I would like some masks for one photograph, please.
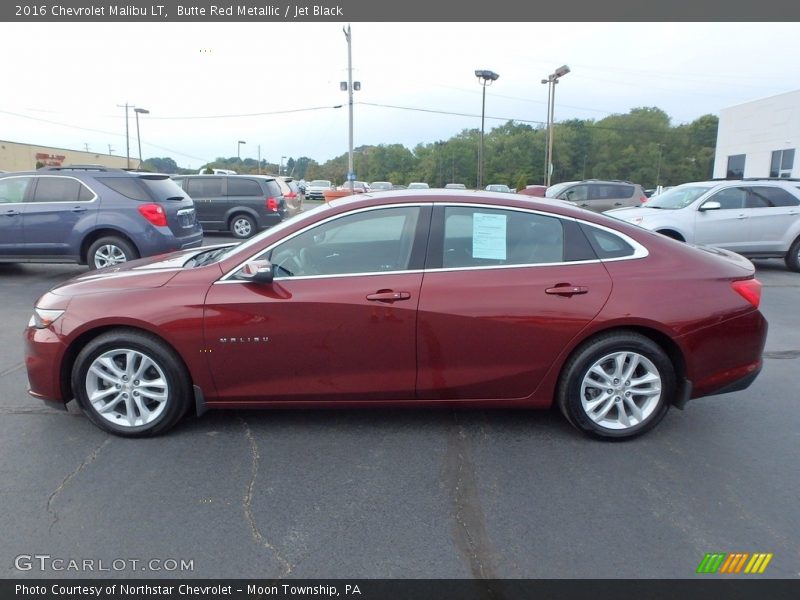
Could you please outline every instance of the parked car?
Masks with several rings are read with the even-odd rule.
[[[31,394],[59,407],[74,398],[89,418],[104,430],[128,437],[166,432],[191,408],[199,414],[210,408],[419,406],[547,408],[555,403],[574,426],[589,434],[606,438],[632,437],[655,427],[672,404],[681,408],[688,399],[745,389],[760,371],[767,325],[758,309],[761,288],[751,263],[737,254],[682,244],[624,222],[558,202],[544,202],[511,195],[430,191],[355,195],[308,211],[242,244],[190,250],[116,266],[102,278],[79,277],[58,286],[38,299],[24,339]]]
[[[335,188],[330,180],[313,180],[306,184],[305,197],[308,200],[324,200],[324,192],[334,190]]]
[[[428,183],[422,182],[412,182],[408,184],[407,189],[429,189],[429,187]]]
[[[547,189],[545,196],[572,202],[581,207],[596,212],[602,212],[616,208],[631,206],[639,206],[648,200],[640,185],[625,181],[607,180],[586,180],[577,182],[566,182],[554,185]]]
[[[527,185],[524,189],[518,190],[517,193],[529,196],[538,197],[545,197],[545,193],[547,189],[547,187],[543,185]]]
[[[273,226],[300,210],[287,205],[279,184],[273,176],[246,175],[187,175],[173,177],[176,183],[190,196],[194,199],[198,220],[206,231],[228,231],[235,237],[242,239],[249,238],[262,229]]]
[[[46,167],[35,171],[17,172],[0,175],[0,262],[74,262],[95,269],[143,257],[202,245],[202,229],[197,221],[194,202],[170,180],[168,175],[129,171],[93,165],[75,165],[60,167]]]
[[[376,181],[369,184],[372,192],[392,190],[393,186],[392,182],[384,181]]]
[[[708,245],[726,249],[751,258],[783,258],[788,268],[793,271],[800,271],[800,191],[792,181],[748,179],[744,180],[710,181],[682,184],[653,197],[642,207],[608,211],[609,215],[688,243]]]
[[[444,187],[444,189],[454,190],[452,189],[461,190],[465,190],[466,188],[465,184],[459,183],[447,183]]]
[[[304,198],[304,194],[300,191],[299,187],[292,177],[275,175],[267,175],[273,177],[279,185],[282,194],[286,203],[288,214],[293,215],[301,211]]]
[[[507,185],[503,184],[490,184],[485,187],[486,192],[487,191],[506,193],[511,193],[511,189]]]

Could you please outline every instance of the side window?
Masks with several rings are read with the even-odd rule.
[[[137,178],[131,177],[103,177],[96,180],[118,193],[128,198],[136,200],[147,200],[147,195]]]
[[[82,184],[75,179],[63,177],[39,177],[34,195],[33,202],[41,203],[44,202],[75,202],[79,201]]]
[[[708,200],[719,202],[722,210],[735,209],[740,209],[744,207],[748,189],[736,187],[737,188],[727,188],[710,197]]]
[[[276,270],[276,277],[283,277],[390,272],[408,270],[420,211],[419,207],[401,207],[395,208],[377,209],[341,217],[314,227],[278,245],[271,251],[269,258]]]
[[[590,200],[602,200],[628,198],[633,195],[634,186],[611,184],[601,184],[591,186],[589,196]]]
[[[196,178],[188,179],[184,186],[187,193],[193,198],[209,198],[222,196],[222,189],[223,179],[219,177],[202,176]]]
[[[751,192],[748,196],[748,207],[757,206],[787,207],[800,205],[800,200],[784,189],[770,186],[760,186],[751,188]]]
[[[603,259],[621,258],[634,255],[635,250],[630,244],[620,237],[608,231],[587,225],[583,224],[581,226],[587,237],[598,258]]]
[[[589,185],[577,185],[572,187],[571,187],[558,195],[558,198],[574,202],[588,201],[589,195]]]
[[[27,189],[31,184],[32,178],[28,177],[9,177],[0,180],[0,204],[13,203],[20,203],[24,200]]]
[[[521,265],[560,262],[564,259],[564,231],[560,219],[531,213],[487,208],[445,207],[442,261],[442,268],[514,265]]]
[[[229,177],[227,183],[227,196],[263,196],[263,193],[258,181],[246,178],[242,179],[235,177]]]

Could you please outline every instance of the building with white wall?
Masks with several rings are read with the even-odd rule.
[[[800,90],[798,90],[722,109],[720,113],[714,168],[714,178],[769,177],[787,177],[800,178],[800,156],[797,150],[800,145]]]

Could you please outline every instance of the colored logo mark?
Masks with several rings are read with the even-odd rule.
[[[763,574],[767,567],[773,557],[773,553],[707,553],[704,557],[697,569],[697,574]]]

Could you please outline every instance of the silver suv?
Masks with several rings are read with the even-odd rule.
[[[782,179],[745,179],[741,180],[709,181],[683,184],[652,198],[641,208],[626,208],[608,211],[607,215],[624,220],[684,242],[714,246],[730,250],[751,258],[783,258],[791,271],[800,271],[800,192],[797,181]]]
[[[622,207],[639,206],[645,202],[647,198],[641,186],[627,181],[609,180],[585,180],[559,183],[548,188],[545,194],[546,197],[569,201],[583,208],[596,212],[601,212]]]

